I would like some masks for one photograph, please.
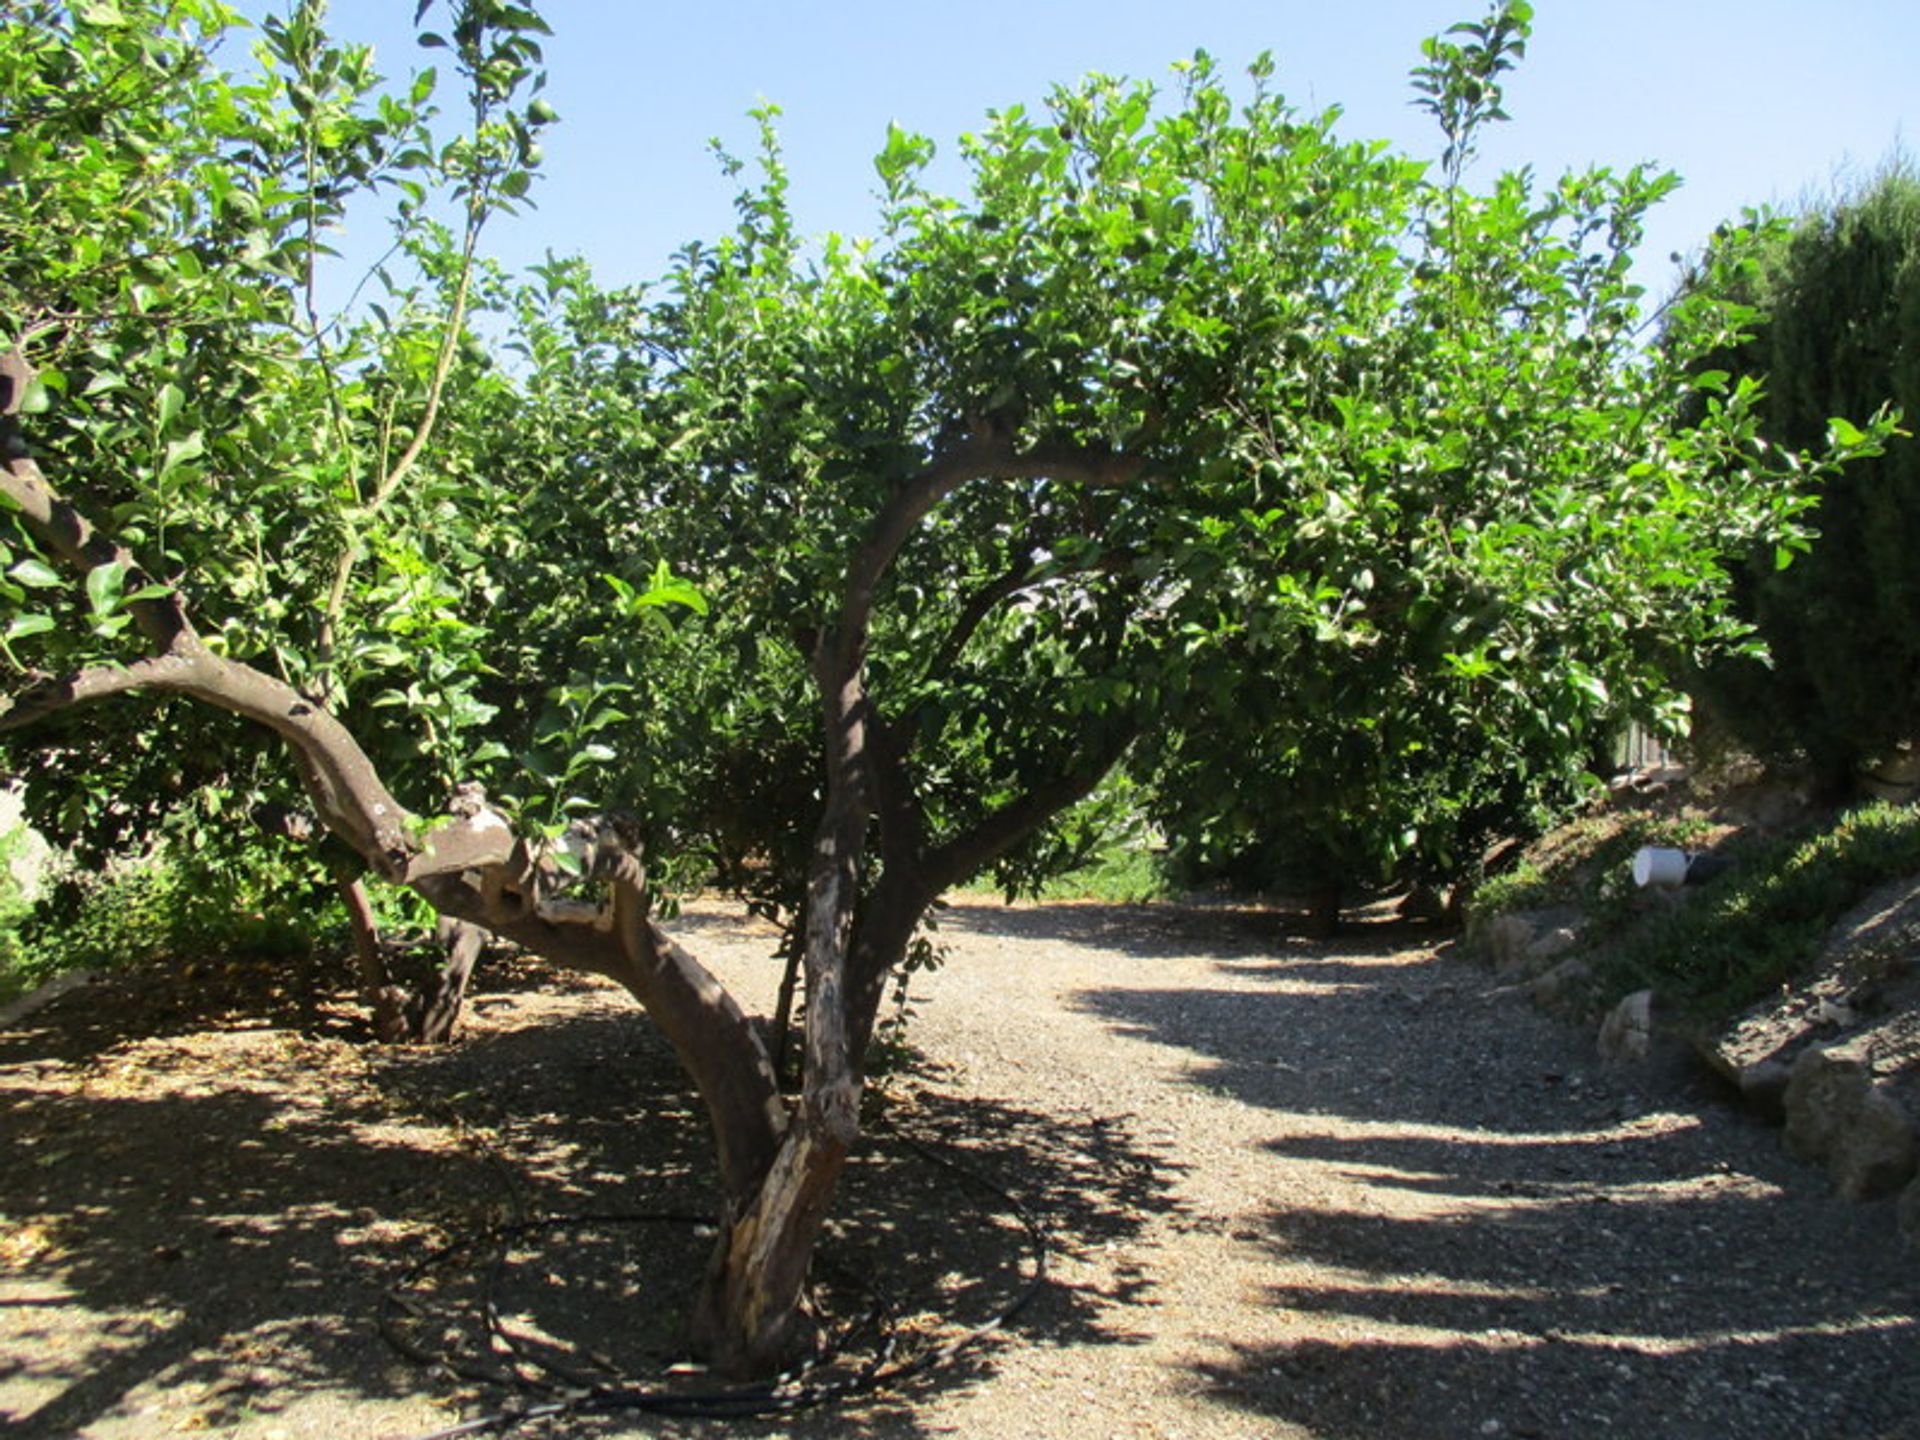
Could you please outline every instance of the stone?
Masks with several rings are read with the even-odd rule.
[[[1537,1004],[1554,1005],[1589,980],[1592,975],[1591,967],[1580,958],[1569,958],[1536,977],[1528,984],[1528,993]]]
[[[1651,1054],[1653,1042],[1655,994],[1652,990],[1641,990],[1628,995],[1619,1002],[1603,1021],[1598,1038],[1599,1052],[1607,1059],[1619,1061],[1645,1061]]]
[[[1785,1147],[1798,1159],[1826,1167],[1838,1193],[1851,1200],[1870,1200],[1892,1194],[1908,1183],[1917,1170],[1913,1128],[1901,1106],[1885,1091],[1874,1086],[1870,1067],[1862,1058],[1814,1046],[1803,1052],[1793,1065],[1785,1095]]]
[[[1508,972],[1524,963],[1528,948],[1537,936],[1536,923],[1523,913],[1506,913],[1494,917],[1486,926],[1482,934],[1482,942],[1497,971]]]
[[[1848,1200],[1867,1201],[1895,1194],[1913,1178],[1916,1168],[1913,1130],[1902,1108],[1885,1092],[1874,1087],[1867,1092],[1848,1124],[1841,1131],[1827,1167],[1838,1192]]]
[[[1835,1152],[1841,1131],[1849,1124],[1871,1089],[1870,1073],[1864,1062],[1815,1045],[1802,1052],[1793,1065],[1784,1097],[1786,1130],[1782,1139],[1788,1152],[1804,1162],[1824,1165]]]
[[[1559,926],[1538,934],[1525,948],[1524,959],[1531,966],[1539,966],[1558,958],[1578,942],[1578,931],[1570,926]]]
[[[1910,1245],[1920,1250],[1920,1178],[1916,1178],[1908,1184],[1901,1195],[1896,1208],[1896,1214],[1899,1231]]]
[[[1791,1068],[1782,1061],[1768,1059],[1746,1067],[1737,1076],[1736,1083],[1743,1101],[1749,1109],[1771,1124],[1783,1124],[1785,1120],[1785,1098],[1791,1076]]]

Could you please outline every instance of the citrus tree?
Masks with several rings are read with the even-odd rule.
[[[209,0],[34,5],[1,43],[14,136],[4,210],[8,360],[3,629],[17,683],[0,726],[110,763],[65,777],[80,807],[161,809],[156,768],[219,743],[205,787],[280,786],[369,877],[451,919],[626,986],[670,1043],[704,1100],[717,1144],[721,1228],[693,1332],[726,1369],[769,1370],[803,1334],[802,1281],[859,1123],[863,1057],[883,991],[940,892],[982,870],[1030,878],[1064,853],[1051,829],[1141,742],[1193,783],[1195,824],[1226,813],[1235,786],[1330,776],[1300,817],[1375,852],[1474,804],[1452,790],[1507,767],[1552,766],[1622,707],[1655,700],[1660,659],[1728,640],[1721,551],[1788,527],[1796,501],[1762,473],[1747,386],[1712,395],[1681,425],[1687,349],[1727,338],[1711,300],[1690,307],[1671,353],[1639,353],[1625,261],[1660,183],[1640,173],[1466,184],[1466,160],[1527,27],[1518,2],[1429,45],[1416,79],[1446,141],[1439,168],[1340,136],[1284,102],[1263,59],[1243,101],[1205,56],[1177,68],[1172,93],[1101,77],[996,115],[963,145],[970,185],[956,198],[926,187],[931,142],[896,128],[875,162],[885,201],[875,238],[800,242],[768,114],[733,233],[686,249],[654,292],[606,291],[568,260],[511,281],[479,262],[480,228],[531,184],[540,17],[496,0],[461,0],[438,33],[465,85],[463,132],[436,140],[429,79],[388,91],[305,3],[266,33],[265,78],[237,79],[209,58],[231,17]],[[654,913],[655,882],[693,853],[792,922],[807,997],[798,1093],[783,1086],[766,1033]],[[333,207],[366,192],[388,197],[411,275],[355,321],[321,317],[312,281]],[[25,239],[54,223],[89,243],[67,270]],[[1245,743],[1262,768],[1235,776],[1208,756],[1209,734]],[[468,319],[478,307],[505,341],[491,354]]]

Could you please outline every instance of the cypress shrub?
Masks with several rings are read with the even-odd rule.
[[[1696,697],[1732,736],[1771,757],[1802,756],[1838,791],[1860,767],[1920,738],[1920,446],[1906,436],[1893,438],[1880,457],[1853,462],[1825,486],[1811,520],[1819,533],[1808,552],[1782,571],[1771,551],[1746,561],[1739,601],[1771,651],[1771,666],[1752,660],[1727,660],[1699,678]],[[1765,385],[1763,433],[1771,443],[1798,450],[1822,447],[1832,416],[1860,423],[1889,403],[1911,418],[1920,413],[1920,177],[1903,157],[1888,164],[1873,181],[1806,215],[1767,245],[1733,297],[1759,311],[1749,340],[1709,362],[1738,376],[1751,374]]]

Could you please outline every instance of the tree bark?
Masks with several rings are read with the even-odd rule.
[[[777,992],[775,1008],[771,1023],[770,1052],[775,1071],[784,1081],[788,1074],[787,1058],[801,967],[804,954],[804,916],[796,918],[795,926],[783,939],[781,954],[782,975]]]
[[[421,1043],[436,1044],[450,1042],[462,1012],[467,987],[484,945],[486,932],[478,926],[459,920],[443,918],[436,928],[436,936],[446,949],[446,958],[434,977],[424,985],[409,1013],[413,1038]]]
[[[741,1377],[777,1371],[811,1340],[814,1326],[803,1294],[814,1251],[852,1143],[832,1120],[821,1124],[803,1108],[783,1140],[768,1174],[752,1194],[729,1202],[693,1317],[691,1338],[696,1351],[723,1373]]]
[[[362,998],[372,1012],[376,1037],[385,1043],[403,1043],[413,1037],[405,990],[394,982],[383,949],[371,903],[360,877],[342,873],[335,876],[335,885],[347,912],[354,945],[355,966]]]

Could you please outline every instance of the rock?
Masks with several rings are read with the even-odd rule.
[[[1837,1148],[1839,1133],[1848,1125],[1872,1087],[1867,1067],[1862,1061],[1816,1046],[1803,1051],[1792,1067],[1784,1099],[1786,1126],[1783,1142],[1791,1155],[1805,1162],[1824,1165]]]
[[[1578,941],[1581,915],[1563,907],[1533,911],[1514,911],[1496,915],[1476,926],[1475,939],[1499,974],[1534,973],[1544,969]]]
[[[1589,980],[1592,975],[1591,967],[1580,958],[1569,958],[1532,980],[1528,986],[1528,992],[1533,1001],[1542,1005],[1554,1005]]]
[[[1529,966],[1538,966],[1557,959],[1578,942],[1578,932],[1574,927],[1562,925],[1551,929],[1537,935],[1525,948],[1524,959]]]
[[[1822,997],[1816,1004],[1813,1013],[1813,1022],[1816,1026],[1842,1029],[1853,1025],[1857,1017],[1852,1005]]]
[[[1486,926],[1482,934],[1482,943],[1498,972],[1510,971],[1524,962],[1527,950],[1536,938],[1536,924],[1525,914],[1516,912],[1495,916]]]
[[[1650,1057],[1653,1041],[1655,993],[1651,990],[1641,990],[1627,996],[1619,1002],[1602,1023],[1598,1039],[1599,1050],[1606,1059],[1621,1061],[1644,1061]]]
[[[1904,969],[1920,939],[1920,876],[1907,875],[1876,888],[1836,924],[1827,943],[1828,954],[1839,961],[1852,961],[1855,972],[1867,972]]]
[[[1887,1094],[1877,1088],[1869,1089],[1850,1122],[1840,1133],[1828,1167],[1838,1193],[1848,1199],[1860,1202],[1895,1194],[1914,1177],[1916,1167],[1913,1130],[1900,1106]]]
[[[1735,1080],[1743,1101],[1751,1110],[1769,1123],[1782,1124],[1785,1119],[1785,1098],[1791,1075],[1790,1066],[1778,1060],[1764,1060],[1744,1068]]]
[[[1920,1249],[1920,1178],[1916,1178],[1907,1185],[1898,1202],[1896,1213],[1899,1230],[1910,1245]]]
[[[1816,1046],[1803,1052],[1793,1065],[1784,1099],[1786,1122],[1784,1142],[1789,1152],[1805,1162],[1825,1165],[1839,1193],[1851,1200],[1869,1200],[1894,1193],[1916,1173],[1914,1129],[1896,1100],[1873,1084],[1870,1068],[1863,1059]]]
[[[1909,803],[1920,794],[1920,750],[1904,742],[1892,752],[1862,767],[1859,779],[1862,789],[1872,797],[1894,803]]]

